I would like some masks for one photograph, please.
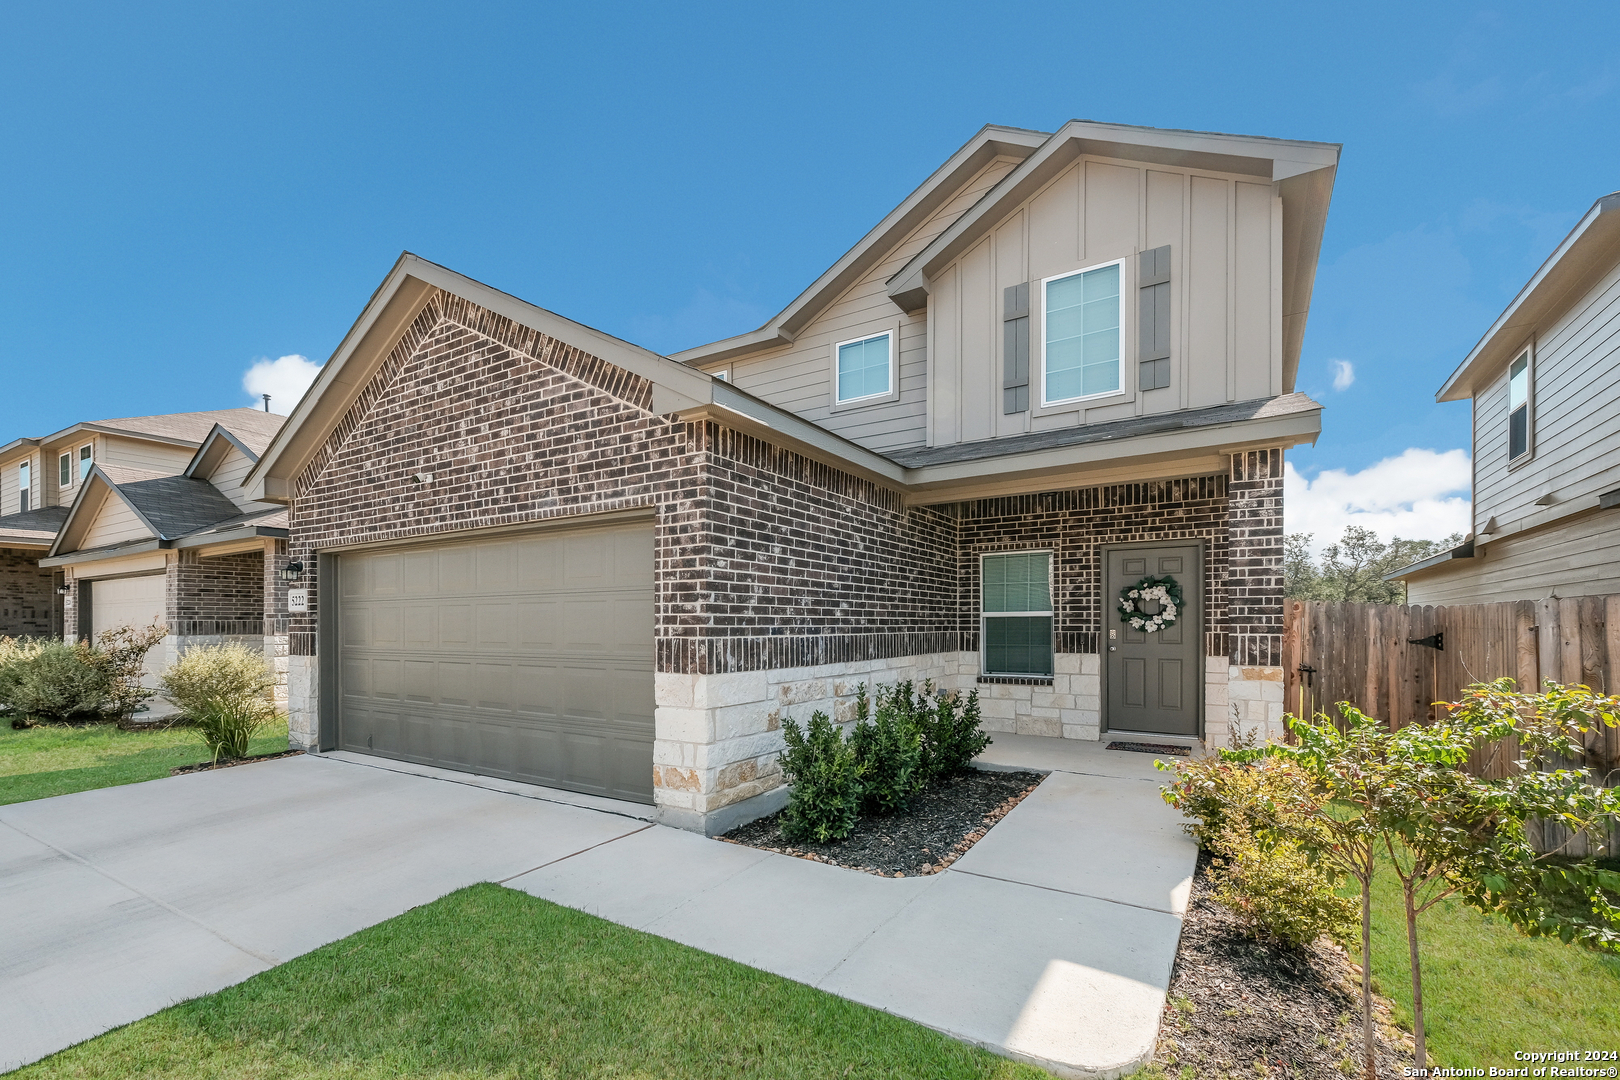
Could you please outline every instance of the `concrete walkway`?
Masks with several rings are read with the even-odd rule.
[[[215,990],[471,883],[492,880],[829,990],[1067,1075],[1102,1076],[1127,1071],[1151,1054],[1196,853],[1157,794],[1160,779],[1148,756],[1105,751],[1096,745],[997,734],[986,763],[1053,770],[1054,774],[949,871],[926,878],[888,879],[744,848],[647,823],[644,807],[346,755],[298,758],[0,807],[0,1064],[7,1070],[174,1003]]]

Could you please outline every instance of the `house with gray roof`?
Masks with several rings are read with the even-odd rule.
[[[404,760],[655,804],[660,821],[713,833],[782,805],[781,723],[820,710],[848,722],[861,684],[907,679],[979,694],[988,730],[1073,739],[1224,740],[1233,722],[1280,734],[1284,453],[1319,433],[1321,408],[1294,385],[1340,147],[1330,144],[1074,121],[1053,132],[984,127],[763,327],[667,356],[628,343],[410,254],[400,257],[246,480],[247,497],[286,505],[301,608],[289,616],[289,701],[293,744]]]
[[[63,636],[62,574],[39,565],[40,558],[49,552],[75,498],[87,482],[95,464],[167,475],[182,471],[216,424],[227,424],[243,443],[263,449],[285,418],[248,408],[109,419],[77,423],[49,435],[18,438],[0,447],[0,636]]]

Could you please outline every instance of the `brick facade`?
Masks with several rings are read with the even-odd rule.
[[[49,637],[60,633],[60,627],[56,620],[56,597],[53,571],[38,567],[39,551],[0,548],[0,636],[21,637]]]
[[[292,537],[284,556],[304,563],[312,611],[286,617],[297,685],[291,687],[295,740],[312,741],[316,689],[315,609],[320,602],[315,552],[336,547],[634,509],[654,512],[654,640],[659,689],[656,751],[659,803],[701,816],[773,788],[781,704],[790,700],[839,712],[861,677],[926,672],[947,684],[977,674],[978,553],[1037,545],[1054,549],[1061,686],[996,685],[1000,728],[1095,739],[1100,721],[1095,656],[1103,614],[1101,544],[1201,539],[1206,543],[1206,649],[1223,690],[1228,662],[1274,663],[1281,635],[1281,451],[1234,457],[1230,473],[924,507],[906,506],[901,493],[721,426],[652,415],[650,382],[461,299],[441,292],[422,310],[293,486]]]
[[[170,633],[178,637],[263,635],[265,580],[264,555],[255,551],[203,558],[188,550],[179,550],[170,562],[167,579],[166,616]]]

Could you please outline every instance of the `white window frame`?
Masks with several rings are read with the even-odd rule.
[[[1040,389],[1039,400],[1041,409],[1071,407],[1076,403],[1128,397],[1130,392],[1124,373],[1128,366],[1127,354],[1130,349],[1129,336],[1126,332],[1129,316],[1126,299],[1130,284],[1128,263],[1132,260],[1128,257],[1101,262],[1041,278],[1039,289],[1039,307],[1040,315],[1039,338],[1040,353],[1037,375]],[[1047,346],[1046,328],[1047,314],[1047,291],[1050,283],[1102,269],[1112,265],[1119,265],[1119,323],[1120,345],[1116,362],[1119,367],[1119,389],[1064,399],[1049,400],[1046,396],[1047,382],[1046,378]]]
[[[985,551],[979,553],[979,606],[980,674],[994,678],[1046,678],[1055,676],[1057,595],[1054,582],[1055,570],[1055,549],[1029,549]],[[1049,610],[1042,611],[986,613],[984,605],[984,564],[988,557],[1040,554],[1047,556]],[[1044,617],[1050,619],[1054,673],[1050,675],[1022,673],[991,672],[988,663],[988,637],[986,621],[990,618],[1015,618]]]
[[[834,342],[831,349],[832,389],[832,405],[835,410],[895,400],[897,396],[898,330],[897,326],[889,326],[882,329],[848,339]],[[840,391],[839,352],[843,346],[868,342],[879,337],[886,337],[888,341],[887,386],[883,392],[842,399]]]
[[[30,511],[37,508],[37,500],[33,498],[34,479],[35,471],[31,457],[18,463],[17,467],[19,503],[19,513]],[[26,469],[29,483],[25,486],[22,482],[23,473]]]
[[[84,480],[89,472],[86,463],[90,466],[94,466],[94,443],[81,445],[78,449],[78,454],[75,464],[75,484]]]
[[[1534,436],[1535,396],[1535,373],[1536,365],[1534,344],[1532,340],[1513,352],[1506,369],[1506,437],[1509,469],[1516,468],[1534,459],[1536,443]],[[1524,406],[1526,413],[1526,449],[1516,457],[1511,455],[1512,414],[1515,410],[1512,401],[1512,367],[1522,356],[1526,361],[1526,394]]]
[[[74,454],[71,450],[59,454],[58,482],[60,489],[65,490],[72,488],[76,479],[74,469]]]

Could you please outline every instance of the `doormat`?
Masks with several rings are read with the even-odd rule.
[[[1181,745],[1137,742],[1117,742],[1111,742],[1106,746],[1107,750],[1125,751],[1168,755],[1175,756],[1190,756],[1189,748]]]

